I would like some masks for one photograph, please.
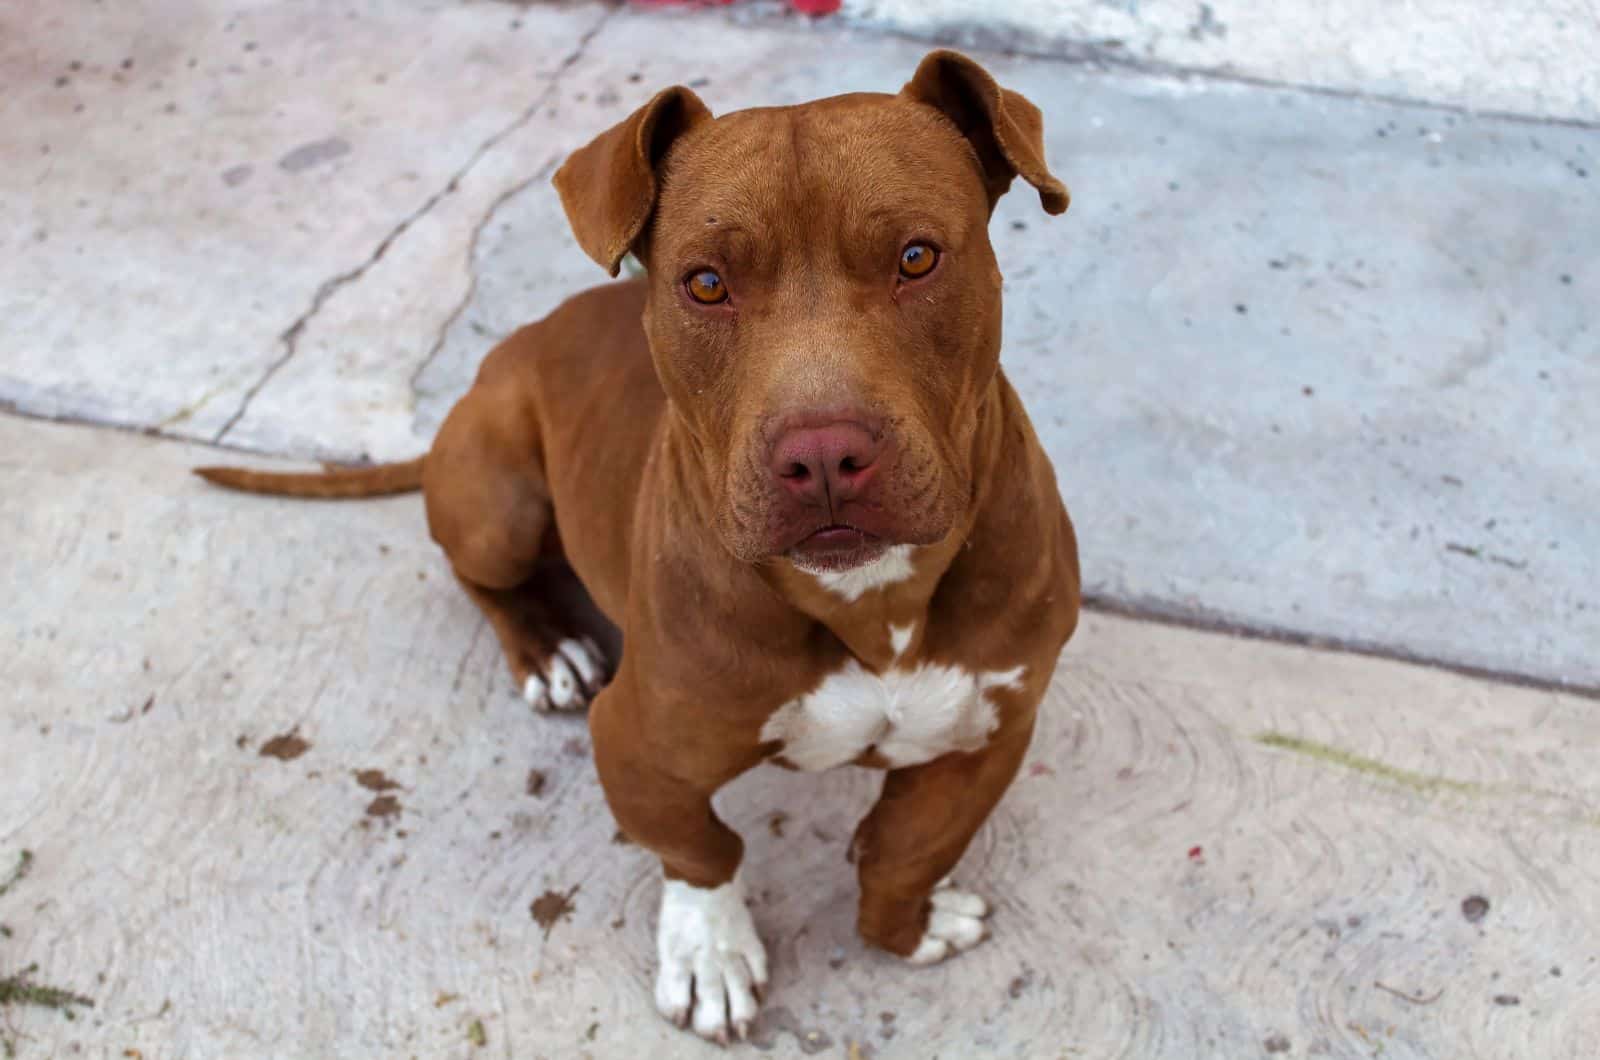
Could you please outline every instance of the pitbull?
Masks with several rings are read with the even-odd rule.
[[[850,843],[859,879],[858,931],[865,941],[917,965],[943,961],[982,940],[989,904],[948,877],[1018,770],[1059,655],[1076,626],[1081,590],[1075,538],[1048,460],[1000,366],[1002,280],[986,230],[996,202],[1020,176],[1051,215],[1067,209],[1069,193],[1045,165],[1040,111],[960,53],[933,51],[897,95],[863,93],[715,117],[690,89],[672,86],[566,160],[553,179],[579,246],[614,276],[631,253],[645,275],[585,291],[495,346],[425,456],[407,463],[305,474],[197,468],[209,481],[255,492],[334,497],[423,489],[429,528],[465,590],[492,622],[517,686],[538,710],[587,710],[598,776],[620,829],[663,865],[655,1003],[664,1017],[718,1042],[749,1032],[769,963],[741,885],[742,842],[711,807],[717,789],[763,761],[814,772],[852,763],[886,771],[881,795]]]

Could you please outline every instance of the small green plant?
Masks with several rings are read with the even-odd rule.
[[[71,1006],[93,1007],[93,1000],[66,989],[38,984],[32,981],[31,977],[38,969],[37,964],[31,964],[20,972],[0,979],[0,1007],[12,1004],[28,1004],[55,1009],[64,1010],[69,1019],[74,1018]]]
[[[34,982],[32,977],[38,969],[37,964],[31,964],[17,973],[0,977],[0,1011],[8,1014],[12,1005],[32,1005],[61,1011],[68,1020],[76,1019],[75,1007],[93,1007],[94,1000],[67,989]],[[30,851],[23,850],[18,863],[0,884],[0,898],[4,897],[26,877],[31,867],[33,858]],[[16,1056],[15,1033],[0,1027],[0,1051],[8,1060]],[[5,927],[0,937],[11,938],[11,930]]]
[[[0,898],[2,898],[18,883],[27,875],[32,863],[32,852],[25,849],[21,853],[17,865],[0,886]]]

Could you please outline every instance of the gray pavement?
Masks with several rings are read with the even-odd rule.
[[[1001,204],[994,231],[1007,281],[1006,363],[1034,414],[1082,530],[1088,590],[1109,606],[1334,643],[1589,688],[1600,686],[1600,512],[1591,452],[1600,375],[1597,135],[1589,128],[1021,58],[985,56],[999,75],[1042,105],[1052,162],[1076,193],[1072,211],[1052,221],[1020,195]],[[12,43],[7,67],[29,71],[3,133],[17,165],[0,175],[8,215],[0,300],[13,340],[0,369],[0,402],[23,413],[126,425],[283,456],[393,458],[419,451],[493,339],[603,276],[574,248],[547,177],[563,155],[670,81],[694,82],[716,109],[799,100],[844,89],[897,87],[925,46],[804,20],[626,12],[587,6],[382,7],[357,19],[328,7],[298,19],[198,1],[158,49],[130,8],[40,26]]]
[[[1600,119],[1600,68],[1591,58],[1600,52],[1600,11],[1591,0],[1543,0],[1511,5],[1490,0],[1396,3],[1388,0],[1058,0],[845,0],[840,15],[852,24],[897,32],[916,38],[943,40],[1100,64],[1188,71],[1221,78],[1296,85],[1320,91],[1426,102],[1465,109],[1592,123]]]
[[[902,84],[931,39],[988,40],[982,61],[1045,111],[1050,161],[1075,194],[1071,211],[1052,220],[1022,193],[1002,203],[993,230],[1007,286],[1005,362],[1056,462],[1098,608],[1072,646],[1025,776],[962,870],[999,903],[994,940],[947,967],[911,975],[854,942],[842,842],[874,782],[855,770],[824,780],[756,774],[727,795],[727,811],[752,844],[759,922],[781,970],[757,1046],[775,1055],[1167,1057],[1294,1055],[1578,1059],[1600,1035],[1595,1011],[1599,694],[1600,132],[1591,45],[1600,24],[1584,0],[1520,9],[1462,0],[1446,19],[1419,5],[1089,3],[861,0],[814,24],[764,2],[711,13],[644,13],[615,5],[478,2],[257,5],[211,0],[49,7],[0,0],[0,527],[9,544],[0,566],[0,884],[18,850],[34,851],[32,873],[0,898],[0,979],[37,960],[40,978],[96,997],[76,1023],[43,1009],[0,1006],[0,1038],[31,1055],[710,1055],[655,1021],[647,997],[654,872],[641,854],[613,844],[579,724],[526,715],[486,633],[427,541],[416,498],[340,506],[297,505],[207,491],[184,474],[197,461],[395,458],[420,451],[492,342],[603,275],[574,247],[547,177],[565,154],[669,82],[692,83],[715,111]],[[1497,680],[1106,615],[1110,610],[1487,671]],[[529,903],[576,887],[570,917],[539,924]],[[1512,688],[1506,677],[1582,692]]]

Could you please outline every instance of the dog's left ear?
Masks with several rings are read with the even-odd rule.
[[[674,140],[694,125],[712,119],[709,110],[694,92],[679,85],[663,90],[623,121],[568,157],[553,178],[570,225],[582,249],[614,276],[640,235],[655,206],[658,189],[657,168]]]
[[[974,147],[983,170],[991,207],[1008,189],[1014,177],[1019,175],[1038,191],[1043,209],[1050,214],[1064,213],[1071,199],[1067,188],[1050,173],[1044,161],[1042,118],[1039,109],[1019,93],[1002,88],[982,66],[958,52],[940,49],[925,56],[900,96],[936,107],[951,120]]]

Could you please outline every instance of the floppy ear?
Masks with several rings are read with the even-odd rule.
[[[679,85],[662,91],[618,125],[606,131],[568,158],[553,178],[570,225],[581,248],[613,276],[639,236],[654,207],[658,188],[656,169],[673,141],[694,125],[712,119],[709,110],[693,92]]]
[[[925,56],[900,96],[933,106],[949,118],[974,147],[984,172],[991,208],[1018,175],[1037,189],[1044,211],[1057,215],[1067,209],[1071,197],[1066,187],[1050,173],[1044,161],[1042,117],[1038,109],[1022,95],[1002,88],[983,67],[960,53],[942,49]]]

